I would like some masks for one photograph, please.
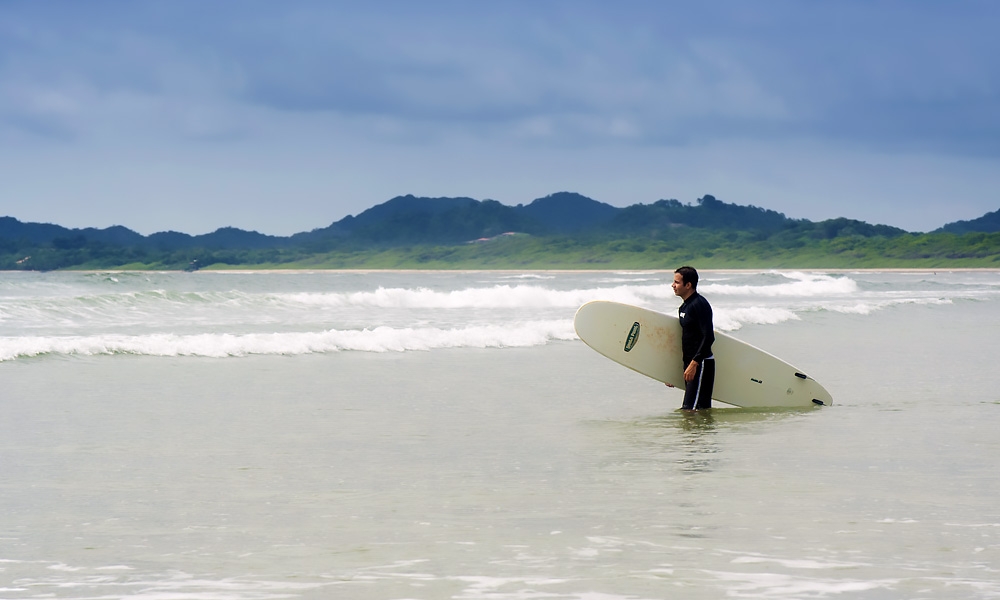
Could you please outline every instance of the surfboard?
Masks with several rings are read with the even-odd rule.
[[[577,334],[587,345],[606,357],[653,379],[684,389],[681,342],[681,327],[677,317],[630,305],[607,301],[594,301],[583,305],[576,313],[574,323]],[[802,371],[765,351],[723,333],[717,331],[713,351],[716,360],[716,377],[712,399],[729,405],[746,408],[798,407],[829,406],[833,403],[831,394],[821,385]]]

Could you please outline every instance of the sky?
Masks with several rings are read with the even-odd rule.
[[[989,0],[686,1],[658,0],[408,1],[264,0],[0,0],[0,216],[77,228],[122,225],[143,234],[171,230],[200,235],[227,226],[281,236],[322,227],[400,195],[463,196],[515,205],[566,190],[617,206],[674,199],[690,204],[708,193],[728,203],[757,206],[812,221],[844,217],[921,232],[1000,209],[1000,2]]]

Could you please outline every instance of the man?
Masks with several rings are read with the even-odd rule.
[[[697,292],[698,272],[691,266],[682,266],[675,271],[672,286],[674,293],[684,301],[678,309],[678,315],[682,329],[683,376],[686,386],[684,401],[682,406],[684,410],[710,409],[715,377],[715,360],[711,350],[715,339],[712,309],[708,301]]]

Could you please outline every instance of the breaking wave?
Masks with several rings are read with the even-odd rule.
[[[325,274],[236,276],[207,274],[195,278],[153,273],[115,276],[66,274],[13,276],[0,280],[0,360],[52,354],[63,355],[243,356],[253,354],[295,354],[344,351],[387,352],[463,347],[524,347],[575,338],[571,319],[579,306],[594,300],[610,300],[673,314],[678,303],[666,274],[624,271],[611,273],[531,273],[498,275],[431,273],[338,277]],[[939,279],[774,271],[706,273],[699,288],[712,302],[717,330],[729,333],[750,325],[772,325],[799,320],[819,312],[866,316],[907,304],[937,305],[965,301],[990,301],[1000,296],[1000,287],[990,278],[967,276]]]
[[[28,336],[13,338],[0,338],[0,361],[51,354],[72,355],[124,355],[225,357],[255,355],[294,355],[345,351],[382,352],[422,351],[446,348],[496,348],[537,346],[556,340],[576,339],[571,320],[548,322],[530,322],[506,326],[492,325],[447,329],[429,327],[417,328],[401,328],[381,327],[359,330],[331,330],[319,332],[252,333],[248,334],[210,333],[187,335],[166,334],[65,336]]]
[[[859,289],[857,281],[845,276],[834,276],[816,273],[785,272],[772,274],[770,278],[776,282],[736,284],[708,281],[698,287],[705,294],[730,296],[734,295],[764,297],[816,297],[845,296],[857,293]]]

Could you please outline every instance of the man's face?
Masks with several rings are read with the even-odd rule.
[[[691,284],[685,284],[680,273],[675,273],[673,279],[672,288],[676,296],[684,298],[690,293],[691,288]]]

